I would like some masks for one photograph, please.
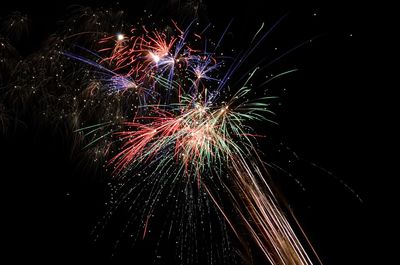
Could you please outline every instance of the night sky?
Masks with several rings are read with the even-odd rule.
[[[203,1],[198,10],[199,20],[223,28],[234,19],[225,39],[227,47],[244,48],[264,21],[266,29],[283,16],[287,16],[255,51],[246,64],[250,67],[263,58],[268,65],[267,72],[274,73],[287,69],[298,68],[297,72],[270,84],[269,92],[280,97],[279,104],[274,105],[279,126],[270,129],[255,125],[272,137],[271,143],[261,146],[267,158],[278,162],[301,181],[305,192],[290,177],[278,176],[274,179],[278,188],[283,193],[325,265],[348,264],[369,264],[374,243],[372,237],[375,232],[370,211],[372,183],[382,173],[376,164],[374,123],[378,122],[371,106],[374,98],[371,83],[371,51],[368,42],[370,18],[366,8],[342,4],[322,5],[314,4],[290,4],[283,1]],[[109,194],[107,174],[101,166],[89,162],[83,151],[72,151],[73,140],[69,132],[54,129],[51,123],[26,106],[26,110],[16,112],[12,105],[0,99],[1,110],[18,117],[0,125],[0,160],[2,224],[3,259],[11,260],[3,264],[35,263],[42,264],[150,264],[154,259],[152,239],[134,245],[125,241],[117,251],[112,249],[118,235],[125,216],[118,215],[95,243],[92,231],[105,212]],[[127,20],[134,21],[146,10],[156,18],[173,18],[184,23],[193,17],[192,5],[178,6],[178,1],[161,0],[145,1],[60,1],[32,1],[28,4],[11,0],[0,8],[1,25],[0,37],[8,39],[22,57],[27,58],[42,48],[43,43],[68,15],[72,5],[121,9],[127,13]],[[14,10],[26,15],[30,20],[30,27],[18,37],[8,32],[4,21]],[[287,51],[303,42],[308,42],[275,62],[276,54]],[[170,255],[162,264],[178,264],[166,247],[164,252]],[[1,80],[0,97],[4,96],[9,80]],[[256,257],[253,264],[267,264]],[[299,158],[293,159],[293,151]]]

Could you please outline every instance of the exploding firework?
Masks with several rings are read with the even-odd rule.
[[[263,96],[250,84],[261,67],[246,69],[246,74],[236,78],[238,82],[232,82],[243,63],[271,31],[263,32],[263,25],[256,33],[249,48],[237,56],[223,56],[217,52],[228,29],[215,41],[206,37],[207,26],[203,27],[193,22],[183,29],[172,21],[170,26],[158,27],[137,23],[129,31],[123,21],[123,13],[110,10],[94,10],[87,8],[76,12],[70,19],[69,27],[50,39],[45,49],[29,60],[18,62],[16,74],[30,76],[30,86],[26,87],[26,78],[14,78],[6,94],[13,104],[23,107],[33,101],[33,109],[59,125],[66,120],[70,129],[78,133],[88,155],[97,163],[105,162],[115,184],[115,197],[104,223],[116,212],[127,205],[131,215],[127,225],[140,223],[135,239],[144,239],[149,236],[153,220],[161,207],[170,209],[166,219],[167,229],[161,233],[170,235],[174,229],[180,231],[180,260],[189,263],[198,263],[200,253],[205,250],[209,264],[229,255],[214,252],[228,252],[232,247],[229,237],[234,234],[243,247],[244,259],[251,259],[248,241],[250,237],[268,262],[274,265],[294,264],[308,265],[313,263],[302,242],[307,238],[297,235],[297,225],[292,223],[288,209],[275,192],[256,142],[265,137],[252,128],[255,123],[274,123],[270,106],[276,97]],[[199,240],[210,241],[214,237],[220,237],[222,246],[215,251],[215,246],[200,247]],[[0,125],[9,123],[8,115],[0,101]],[[6,49],[2,41],[1,53],[10,53],[12,49]],[[278,74],[274,78],[293,72],[291,70]],[[211,224],[214,217],[220,227]]]
[[[190,216],[199,201],[208,201],[209,207],[213,207],[241,241],[240,228],[233,220],[238,217],[267,260],[273,265],[294,264],[312,264],[311,260],[287,218],[287,214],[274,192],[268,180],[268,173],[254,143],[254,139],[262,136],[253,132],[250,125],[256,121],[273,122],[267,117],[274,114],[269,107],[270,102],[274,97],[251,98],[254,91],[249,83],[259,68],[255,68],[231,97],[227,95],[230,79],[243,62],[267,34],[261,35],[255,45],[249,48],[241,57],[234,60],[224,75],[220,72],[226,61],[216,57],[214,52],[189,48],[190,24],[184,32],[174,23],[176,36],[155,30],[151,31],[142,25],[143,33],[139,33],[136,29],[131,30],[132,37],[121,33],[100,40],[100,44],[109,46],[98,51],[111,54],[96,63],[75,55],[68,55],[107,73],[108,82],[114,85],[103,85],[110,91],[138,90],[139,87],[148,87],[149,94],[155,95],[150,102],[145,100],[135,102],[142,111],[134,110],[131,119],[122,123],[123,130],[110,131],[92,141],[90,145],[102,138],[111,135],[116,139],[118,151],[108,150],[112,156],[106,164],[113,167],[112,174],[123,183],[134,183],[130,190],[120,189],[122,198],[133,196],[144,203],[142,214],[142,238],[146,236],[152,217],[161,200],[174,201],[177,205],[190,204],[190,212],[181,211],[181,219],[193,221]],[[102,129],[105,124],[100,124],[80,129],[92,133]],[[149,190],[143,194],[135,195],[138,186]],[[175,199],[177,191],[187,194],[183,198]],[[235,208],[236,217],[226,211],[229,207]],[[118,203],[110,212],[116,211],[120,204]],[[193,198],[193,194],[203,194],[198,198]],[[253,39],[257,39],[262,27]],[[226,201],[230,201],[230,206],[226,206]],[[202,36],[193,34],[197,39]],[[288,71],[275,77],[292,72]],[[215,48],[219,46],[223,35]],[[146,176],[140,178],[140,173]]]

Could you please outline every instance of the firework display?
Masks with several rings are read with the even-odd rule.
[[[180,24],[172,20],[155,22],[151,14],[132,24],[127,23],[124,12],[104,9],[77,8],[62,28],[49,38],[42,49],[25,60],[8,42],[8,38],[0,36],[0,85],[6,86],[0,102],[0,127],[5,131],[13,116],[4,106],[14,105],[15,114],[22,113],[28,104],[30,111],[41,116],[53,127],[63,130],[74,140],[73,150],[84,152],[90,164],[107,172],[112,188],[112,196],[105,215],[95,227],[96,238],[100,237],[103,230],[118,212],[126,211],[126,224],[121,230],[134,242],[147,239],[153,229],[161,241],[165,238],[174,238],[177,259],[183,264],[220,264],[251,263],[253,253],[260,253],[264,262],[273,265],[303,265],[320,264],[318,256],[271,180],[268,163],[258,145],[266,139],[266,130],[257,130],[260,125],[267,128],[277,123],[272,106],[278,97],[266,92],[268,82],[296,71],[289,68],[256,85],[253,78],[261,73],[265,64],[249,66],[247,60],[280,22],[251,29],[254,33],[243,51],[224,50],[224,41],[231,24],[219,30],[209,24],[202,24],[196,19]],[[7,18],[8,32],[17,40],[29,29],[27,17],[15,12]],[[154,224],[159,222],[163,219],[159,232]]]
[[[142,238],[146,235],[155,208],[160,207],[160,201],[168,201],[176,196],[176,190],[184,189],[184,197],[174,199],[177,205],[188,204],[188,208],[180,213],[181,218],[187,218],[187,222],[194,222],[192,215],[200,199],[208,201],[207,205],[216,209],[237,236],[241,237],[231,213],[227,213],[220,192],[227,196],[230,205],[270,264],[313,264],[288,221],[268,182],[268,173],[253,142],[259,135],[248,125],[255,121],[271,122],[267,117],[273,113],[268,106],[273,97],[252,98],[253,90],[249,83],[258,69],[254,69],[238,88],[230,88],[230,79],[240,65],[257,45],[252,46],[239,58],[219,58],[217,50],[223,37],[216,43],[197,33],[193,33],[192,23],[183,31],[174,22],[174,27],[161,31],[141,25],[140,29],[131,29],[129,34],[122,33],[102,38],[99,43],[106,46],[97,52],[102,55],[97,63],[71,54],[65,54],[105,73],[99,88],[110,94],[134,94],[135,98],[129,101],[134,107],[124,116],[128,118],[119,124],[121,129],[110,130],[103,134],[97,133],[114,121],[77,129],[89,135],[97,134],[88,146],[108,136],[116,147],[116,151],[106,148],[111,157],[106,163],[113,168],[112,174],[124,183],[144,182],[142,189],[150,189],[143,195]],[[134,188],[128,191],[123,197],[138,191]],[[237,91],[230,95],[225,90]],[[258,41],[266,37],[261,33]],[[138,172],[146,176],[141,179]]]

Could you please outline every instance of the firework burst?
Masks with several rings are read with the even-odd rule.
[[[85,9],[71,20],[75,23],[82,20],[82,29],[63,31],[63,38],[54,37],[49,42],[49,47],[57,47],[31,60],[37,67],[30,67],[21,62],[20,71],[33,76],[29,90],[20,91],[18,81],[12,84],[14,88],[8,93],[18,93],[21,98],[20,106],[35,97],[41,106],[57,106],[52,109],[38,107],[44,114],[55,113],[52,118],[68,119],[71,128],[87,140],[84,148],[97,161],[106,161],[106,168],[110,170],[116,185],[117,198],[110,207],[106,220],[127,203],[129,211],[133,212],[128,224],[138,221],[140,225],[136,238],[144,239],[148,236],[156,211],[167,204],[172,206],[167,224],[168,237],[174,228],[180,231],[180,258],[188,263],[196,263],[199,259],[186,253],[185,246],[198,256],[201,250],[196,238],[211,239],[216,230],[222,242],[221,252],[231,248],[228,234],[233,233],[243,245],[244,259],[250,259],[251,253],[246,239],[250,238],[268,262],[274,265],[311,265],[312,261],[290,223],[285,206],[275,194],[264,162],[257,147],[256,139],[264,138],[251,127],[255,123],[274,123],[270,106],[275,97],[261,97],[251,84],[261,67],[246,70],[246,75],[237,78],[236,84],[231,81],[240,67],[270,31],[263,33],[261,27],[252,40],[252,45],[238,56],[224,56],[217,52],[228,29],[215,41],[208,39],[205,33],[208,26],[202,29],[193,21],[183,30],[173,21],[169,27],[158,27],[138,24],[129,31],[122,21],[122,13],[103,10]],[[220,254],[214,254],[214,246],[209,246],[207,261],[212,264]],[[1,125],[8,122],[6,112],[1,109],[0,118]],[[65,65],[74,70],[70,76],[58,75],[64,71]],[[220,228],[215,228],[210,223],[211,216],[216,216]],[[90,41],[78,41],[84,36],[91,36]],[[106,24],[117,24],[119,29],[111,28]],[[74,84],[79,84],[77,89],[70,89]],[[68,102],[59,106],[53,102]],[[115,22],[102,22],[114,18]],[[69,47],[66,40],[71,43],[78,42]],[[276,77],[292,72],[288,70]],[[198,235],[200,229],[204,234]],[[47,87],[56,88],[50,91]]]

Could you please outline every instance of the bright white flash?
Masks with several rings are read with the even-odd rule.
[[[117,40],[120,41],[124,40],[125,36],[123,34],[119,33],[118,35],[117,33]]]
[[[150,55],[152,59],[155,63],[158,63],[160,61],[160,57],[157,55],[151,52],[150,51]]]

